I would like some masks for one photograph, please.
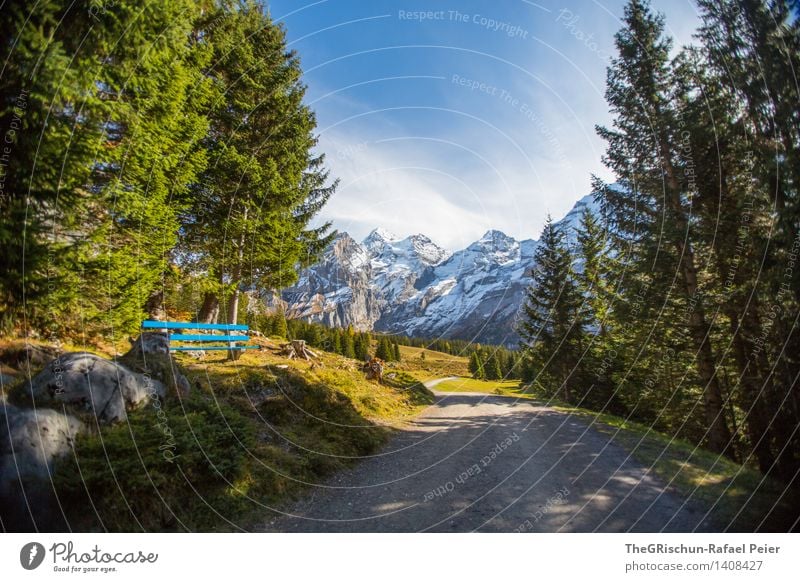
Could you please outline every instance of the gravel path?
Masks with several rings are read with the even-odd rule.
[[[704,511],[691,503],[681,507],[683,499],[665,487],[604,434],[589,428],[585,421],[526,400],[472,393],[435,393],[438,401],[397,434],[378,455],[369,457],[320,486],[314,487],[303,499],[286,510],[286,514],[264,525],[266,531],[329,532],[464,532],[469,531],[498,532],[527,531],[536,532],[707,531],[713,527],[703,520]],[[427,383],[429,389],[441,380]]]

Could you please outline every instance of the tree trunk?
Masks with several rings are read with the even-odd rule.
[[[197,323],[217,323],[219,315],[219,299],[216,294],[208,292],[204,296],[203,302],[197,317]]]
[[[765,385],[761,385],[760,376],[757,365],[748,358],[748,343],[744,336],[749,335],[744,328],[745,321],[740,322],[735,312],[731,308],[728,312],[731,328],[734,357],[738,368],[743,399],[742,407],[747,414],[745,424],[748,436],[761,472],[766,475],[773,467],[775,459],[770,447],[769,428],[769,417],[764,396],[767,379],[763,379]]]
[[[237,287],[232,293],[228,300],[227,311],[227,323],[232,324],[238,324],[238,311],[240,295],[240,291]]]
[[[238,313],[239,301],[241,292],[240,287],[241,282],[244,253],[244,246],[246,241],[244,231],[239,237],[237,253],[237,260],[232,270],[231,277],[233,285],[233,291],[229,299],[227,309],[227,322],[230,324],[236,324],[238,320]],[[233,360],[238,360],[243,350],[229,350],[229,358]],[[243,213],[244,223],[247,224],[248,208],[245,207]]]
[[[148,299],[144,309],[148,312],[148,317],[150,320],[161,321],[165,321],[167,318],[164,302],[164,296],[163,289],[157,289]]]
[[[736,453],[730,445],[732,436],[725,417],[722,393],[716,373],[715,360],[709,336],[710,327],[706,321],[704,309],[697,296],[698,286],[694,253],[689,238],[689,224],[680,200],[680,187],[671,159],[669,146],[663,140],[660,145],[663,166],[667,179],[668,203],[675,215],[678,231],[686,235],[685,241],[679,238],[673,241],[679,256],[687,300],[693,303],[689,319],[690,331],[696,353],[697,370],[703,386],[704,411],[708,436],[708,447],[713,451],[734,458]]]

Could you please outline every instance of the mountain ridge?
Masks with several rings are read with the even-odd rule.
[[[430,338],[447,337],[503,345],[516,345],[519,339],[514,329],[515,318],[523,300],[538,243],[536,239],[518,240],[496,229],[490,229],[482,237],[465,248],[452,252],[434,243],[426,234],[415,234],[402,238],[380,227],[372,230],[360,243],[346,232],[341,232],[324,252],[319,262],[301,273],[297,283],[279,295],[288,318],[299,318],[327,325]],[[596,205],[591,195],[581,198],[557,224],[567,231],[569,240],[574,240],[574,233],[584,209],[597,213]]]

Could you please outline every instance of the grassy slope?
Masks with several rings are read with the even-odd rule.
[[[78,438],[77,461],[65,460],[59,478],[60,493],[70,514],[70,523],[79,530],[143,531],[199,530],[222,531],[253,528],[270,515],[268,508],[299,494],[307,484],[317,483],[360,457],[376,452],[393,430],[433,402],[430,392],[400,366],[387,370],[384,384],[366,380],[358,362],[316,350],[320,357],[314,362],[288,360],[277,353],[277,341],[254,339],[265,349],[248,351],[236,362],[228,362],[224,352],[209,352],[199,359],[180,352],[175,358],[192,386],[191,396],[180,399],[175,394],[165,402],[166,423],[162,423],[151,405],[129,414],[129,423],[102,428],[100,433]],[[166,463],[158,447],[174,439],[177,461]],[[24,400],[20,373],[10,392],[11,401]],[[115,350],[97,345],[88,350],[109,358]],[[168,425],[174,438],[170,439],[162,432],[164,424]],[[23,342],[5,342],[4,348],[20,347]],[[71,351],[83,350],[71,345]]]
[[[412,373],[416,378],[423,382],[433,379],[448,376],[468,376],[468,359],[464,357],[454,356],[440,352],[409,346],[400,346],[401,356],[401,362],[389,364],[392,367]]]
[[[526,397],[519,381],[512,380],[486,381],[460,377],[460,378],[452,380],[448,380],[439,383],[435,386],[435,390],[446,392],[471,392],[493,394],[509,396],[517,396]]]

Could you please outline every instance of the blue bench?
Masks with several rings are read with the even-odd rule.
[[[166,331],[170,346],[170,351],[191,351],[222,350],[239,353],[244,350],[251,349],[261,349],[256,345],[240,345],[236,342],[249,341],[250,336],[241,334],[235,336],[234,332],[245,332],[249,330],[249,326],[236,324],[212,324],[185,322],[172,322],[145,320],[141,326],[143,330],[153,330]],[[199,330],[220,331],[224,334],[196,334],[172,333],[171,330]],[[223,343],[227,345],[215,345],[173,346],[171,342],[181,342]]]

